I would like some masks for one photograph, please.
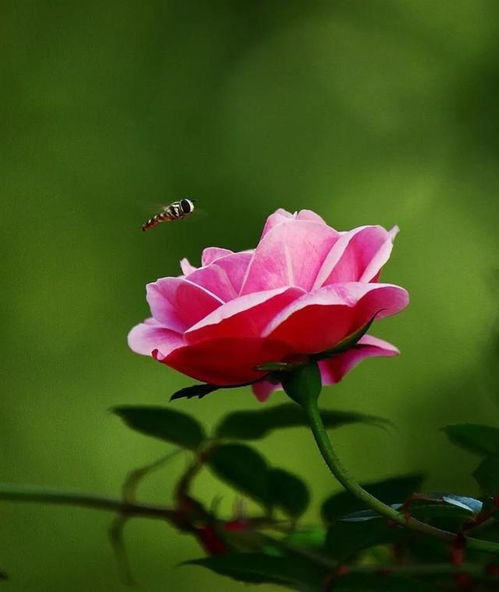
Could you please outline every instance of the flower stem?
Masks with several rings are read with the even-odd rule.
[[[418,532],[426,534],[438,539],[453,544],[458,534],[440,529],[420,521],[411,516],[407,516],[381,501],[367,491],[351,476],[338,457],[332,446],[322,420],[315,397],[309,397],[302,401],[302,406],[307,415],[316,443],[330,471],[343,486],[348,491],[377,513],[398,524]],[[467,548],[499,554],[499,543],[478,539],[466,537]]]
[[[125,515],[158,518],[175,521],[176,513],[167,507],[135,502],[124,502],[120,500],[87,493],[51,490],[35,486],[0,483],[0,499],[21,502],[30,502],[77,506],[106,511],[118,512]]]

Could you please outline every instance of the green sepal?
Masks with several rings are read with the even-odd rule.
[[[289,372],[283,373],[281,377],[281,383],[284,390],[289,397],[300,405],[305,406],[312,402],[317,401],[322,387],[320,371],[317,362],[312,361]]]
[[[222,387],[216,385],[206,384],[197,384],[187,387],[183,388],[177,391],[170,397],[170,401],[177,400],[183,398],[191,399],[196,397],[200,399],[212,392],[217,390]]]

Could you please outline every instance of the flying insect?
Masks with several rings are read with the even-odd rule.
[[[165,207],[158,213],[144,223],[141,228],[143,232],[154,227],[163,222],[167,222],[181,220],[192,214],[195,208],[193,200],[186,198],[174,202]]]

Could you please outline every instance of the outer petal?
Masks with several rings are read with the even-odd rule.
[[[256,338],[232,338],[204,342],[175,349],[165,356],[160,352],[154,352],[154,357],[163,363],[191,377],[201,381],[222,386],[245,384],[260,378],[265,374],[254,369],[257,365],[272,361],[280,361],[290,354],[289,347],[285,344],[266,339]]]
[[[326,286],[303,296],[291,304],[272,320],[263,332],[264,336],[288,343],[301,353],[317,353],[333,347],[341,340],[362,327],[377,314],[377,319],[395,314],[408,305],[408,293],[396,285],[352,282]]]
[[[200,268],[187,276],[188,280],[205,288],[225,302],[233,299],[238,296],[244,278],[253,255],[253,251],[243,251],[245,252],[234,253],[216,258],[210,265]]]
[[[375,278],[388,259],[392,249],[394,235],[380,226],[364,226],[342,234],[341,238],[336,242],[326,257],[320,270],[317,275],[314,287],[318,287],[338,282],[359,281],[368,282]]]
[[[197,269],[197,268],[192,265],[187,258],[183,258],[180,262],[180,266],[182,271],[184,275],[187,275],[191,273]]]
[[[396,347],[385,341],[369,335],[365,335],[359,341],[358,346],[341,354],[319,362],[319,367],[321,372],[322,382],[324,385],[333,384],[339,382],[347,372],[364,359],[369,357],[384,356],[393,356],[399,353]],[[265,402],[275,390],[282,390],[282,385],[270,382],[265,380],[255,383],[252,387],[253,392],[259,401]]]
[[[293,219],[315,221],[327,225],[323,218],[311,210],[301,210],[298,212],[291,213],[281,208],[280,208],[268,217],[263,230],[261,238],[270,231],[273,227],[282,222],[288,221]]]
[[[379,357],[394,356],[399,354],[399,350],[391,344],[385,341],[369,335],[365,335],[361,339],[356,347],[349,350],[341,354],[322,361],[319,363],[323,384],[333,384],[338,382],[342,379],[344,375],[365,358],[372,357]]]
[[[212,247],[208,247],[203,250],[201,260],[203,266],[207,266],[217,259],[231,254],[234,252],[226,248]]]
[[[262,232],[261,239],[274,227],[282,222],[292,220],[295,216],[289,212],[281,208],[279,208],[272,214],[267,218],[264,228]]]
[[[291,219],[280,223],[275,226],[264,235],[256,249],[253,259],[249,266],[247,275],[242,287],[241,294],[277,288],[284,286],[298,286],[310,291],[325,258],[332,248],[339,236],[338,232],[322,223],[308,220],[295,220]]]
[[[184,345],[185,341],[182,335],[162,326],[153,319],[149,318],[142,323],[134,327],[128,334],[128,346],[135,352],[144,355],[152,355],[153,350],[160,349],[165,355],[176,348]]]
[[[272,319],[291,303],[305,294],[302,289],[294,287],[288,287],[245,295],[229,302],[218,308],[204,318],[186,332],[185,336],[187,343],[195,343],[203,341],[226,338],[234,338],[261,337],[262,332]]]
[[[263,380],[256,383],[252,386],[252,390],[256,397],[260,402],[265,402],[275,390],[282,390],[282,385],[279,383],[273,383],[267,380]]]
[[[165,277],[147,285],[147,300],[150,306],[153,317],[167,328],[181,332],[203,318],[222,304],[222,300],[205,289],[183,278]]]
[[[304,210],[300,210],[296,215],[296,219],[301,220],[306,220],[318,222],[327,225],[327,224],[323,218],[311,210],[305,209]]]

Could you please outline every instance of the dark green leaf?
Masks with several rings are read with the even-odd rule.
[[[279,557],[253,553],[234,553],[221,556],[209,557],[186,562],[187,565],[196,565],[204,567],[221,575],[228,576],[236,580],[248,583],[273,583],[286,585],[304,592],[312,592],[319,589],[324,573],[310,562],[293,557],[293,562],[286,557]]]
[[[176,392],[170,397],[170,401],[171,401],[183,398],[187,398],[189,399],[197,397],[198,398],[202,398],[208,394],[220,388],[221,387],[213,385],[207,384],[197,384],[187,387],[183,388]]]
[[[291,403],[250,411],[237,411],[226,416],[216,428],[215,433],[217,438],[251,440],[263,438],[274,430],[292,427],[308,427],[308,421],[304,412],[300,407]],[[379,425],[388,424],[386,420],[375,416],[352,412],[336,411],[321,411],[321,416],[325,425],[329,429],[357,422]]]
[[[283,540],[286,543],[293,546],[302,547],[313,547],[319,549],[324,546],[326,538],[326,531],[321,529],[309,530],[298,530],[286,536]]]
[[[421,474],[411,474],[365,484],[362,486],[371,494],[387,504],[403,503],[413,493],[420,489],[424,476]],[[361,510],[366,506],[354,496],[346,491],[341,491],[327,499],[322,506],[321,513],[324,521],[330,523],[347,514],[350,514]]]
[[[437,589],[430,584],[419,580],[398,575],[378,574],[351,574],[334,579],[334,592],[436,592]]]
[[[450,441],[466,450],[483,456],[491,454],[499,453],[499,428],[476,424],[455,424],[442,428],[450,440]]]
[[[366,549],[380,544],[393,543],[398,542],[404,534],[404,530],[387,523],[387,519],[381,518],[375,520],[352,522],[339,521],[333,524],[328,530],[325,547],[331,557],[341,562],[349,559]]]
[[[313,356],[315,360],[325,359],[344,352],[356,346],[358,342],[367,332],[377,316],[383,310],[378,310],[367,323],[355,332],[348,336],[332,348]],[[358,347],[363,347],[360,343]]]
[[[296,518],[302,515],[309,505],[310,500],[310,496],[308,488],[302,480],[296,476],[284,470],[275,468],[270,470],[268,475],[269,479],[270,495],[272,505],[281,509],[291,517]]]
[[[491,455],[485,458],[474,472],[473,474],[480,487],[485,494],[495,495],[499,493],[499,454]]]
[[[128,426],[137,431],[147,435],[190,449],[194,450],[198,448],[205,438],[205,433],[201,425],[195,420],[186,414],[167,408],[156,406],[121,406],[113,409],[113,412],[120,416]]]
[[[293,370],[280,375],[282,387],[288,396],[300,405],[302,405],[309,401],[317,401],[322,388],[322,384],[320,371],[317,362],[311,362],[303,366],[300,366]]]
[[[237,490],[266,507],[271,505],[269,482],[269,470],[266,462],[262,455],[252,448],[239,444],[225,444],[217,447],[210,455],[208,461],[209,466],[218,477],[229,484]]]
[[[435,519],[450,519],[459,524],[480,512],[483,506],[482,502],[473,498],[464,497],[451,494],[429,494],[427,499],[416,500],[410,504],[406,511],[411,515],[425,522],[435,521]],[[366,509],[349,514],[345,516],[341,517],[341,521],[350,522],[359,522],[369,520],[382,520],[379,514],[370,509]],[[403,504],[391,504],[392,508],[402,511]]]

